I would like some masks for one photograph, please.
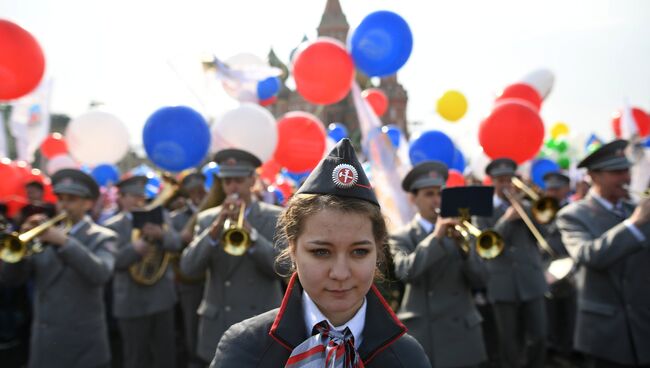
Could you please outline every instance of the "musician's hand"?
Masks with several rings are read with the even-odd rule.
[[[163,239],[163,229],[161,225],[149,223],[145,223],[142,228],[142,235],[144,238],[149,239],[153,241],[159,241]]]
[[[136,251],[136,252],[142,256],[145,256],[150,250],[149,246],[143,239],[139,239],[134,242],[133,243],[133,247]]]
[[[240,206],[244,204],[243,200],[239,199],[234,195],[226,198],[222,204],[221,209],[218,216],[213,222],[209,231],[209,236],[215,241],[219,239],[223,230],[226,219],[230,219],[230,221],[237,221],[240,209]]]
[[[68,239],[67,235],[61,228],[55,227],[51,227],[44,232],[40,236],[41,241],[48,243],[55,246],[64,246]]]
[[[511,207],[510,205],[502,217],[506,220],[508,221],[512,221],[516,220],[521,219],[520,215],[519,214],[512,205]]]
[[[215,219],[212,223],[210,227],[209,234],[208,234],[214,242],[220,239],[224,226],[225,221],[228,217],[228,211],[222,210]]]
[[[640,201],[636,207],[629,219],[635,226],[640,226],[650,221],[650,196],[649,198],[645,198]]]
[[[434,230],[433,235],[435,238],[440,239],[448,235],[448,232],[451,231],[452,233],[452,237],[456,238],[460,235],[455,228],[456,225],[460,225],[460,220],[453,218],[443,218],[439,216],[437,219]]]

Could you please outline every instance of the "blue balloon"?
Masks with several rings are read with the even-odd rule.
[[[413,43],[413,37],[407,22],[398,14],[388,11],[377,11],[366,16],[355,30],[349,41],[349,48],[356,67],[372,78],[391,75],[397,72],[406,62],[411,54]]]
[[[409,155],[412,165],[416,165],[422,161],[433,160],[438,160],[443,162],[449,167],[451,167],[454,159],[455,149],[453,142],[446,134],[440,131],[432,130],[423,133],[413,141],[411,143],[409,149]]]
[[[279,77],[270,77],[257,83],[257,95],[259,100],[265,100],[270,98],[274,96],[279,92],[281,85],[281,81]]]
[[[394,148],[398,148],[400,144],[402,134],[400,128],[397,126],[393,124],[389,124],[382,127],[382,132],[388,135],[389,138]]]
[[[203,166],[203,167],[201,171],[205,175],[206,179],[204,184],[206,189],[206,190],[210,190],[211,186],[212,187],[215,176],[219,173],[219,165],[215,162],[210,162]]]
[[[462,173],[464,172],[466,164],[465,159],[463,154],[459,149],[455,147],[455,150],[454,159],[451,166],[448,168],[453,169],[454,169]]]
[[[197,112],[189,107],[181,106],[163,107],[152,114],[147,120],[143,129],[143,141],[146,153],[153,163],[165,170],[176,172],[190,168],[199,164],[207,154],[210,144],[210,131],[205,119]]]
[[[347,128],[344,124],[340,123],[331,123],[328,127],[328,136],[334,140],[335,142],[339,142],[341,139],[349,137],[348,136],[348,132]]]
[[[533,182],[538,186],[543,189],[545,189],[545,186],[543,178],[544,175],[550,172],[556,172],[560,171],[559,165],[554,161],[544,158],[533,160],[531,168],[531,177]]]
[[[647,138],[645,141],[645,147],[650,147],[650,138]]]
[[[93,169],[90,173],[91,175],[100,186],[106,186],[110,183],[116,183],[119,179],[120,175],[119,170],[116,165],[108,164],[100,164]]]
[[[146,176],[151,177],[149,176],[155,175],[155,173],[154,169],[145,164],[140,164],[140,165],[136,167],[131,170],[131,174],[134,176]]]
[[[89,165],[83,164],[85,165],[81,165],[79,169],[83,172],[92,176],[92,169]]]

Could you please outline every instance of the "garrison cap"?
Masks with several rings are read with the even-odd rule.
[[[99,198],[99,186],[91,176],[80,170],[74,169],[63,169],[54,173],[51,178],[53,186],[53,190],[55,194],[70,194],[85,198],[94,199]]]
[[[349,139],[344,138],[333,148],[329,155],[322,159],[315,169],[311,173],[299,189],[296,194],[318,194],[333,195],[343,197],[355,198],[367,201],[375,205],[379,206],[376,196],[351,144]]]
[[[546,189],[555,189],[570,186],[570,178],[567,176],[559,172],[548,172],[543,177],[544,185]]]
[[[441,187],[445,186],[448,176],[448,166],[442,162],[435,160],[421,162],[413,167],[406,175],[402,182],[402,187],[404,191],[410,192],[421,188],[437,186]]]
[[[485,169],[485,173],[491,177],[496,177],[506,175],[515,175],[517,165],[515,161],[509,158],[499,158],[492,161]]]
[[[245,177],[251,176],[254,172],[256,168],[262,165],[262,163],[260,159],[254,155],[246,151],[238,149],[225,149],[215,153],[214,160],[219,166],[219,171],[217,175],[220,178]]]
[[[143,175],[130,175],[128,174],[116,183],[120,193],[125,194],[132,194],[136,195],[145,196],[145,187],[148,181],[147,177]]]
[[[625,154],[625,149],[628,145],[628,141],[620,139],[608,143],[600,147],[586,157],[578,164],[577,168],[586,168],[591,171],[610,171],[626,169],[630,168],[631,163]]]

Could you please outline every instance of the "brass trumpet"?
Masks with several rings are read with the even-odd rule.
[[[503,238],[496,232],[491,230],[486,230],[482,231],[476,227],[467,220],[463,220],[461,225],[455,225],[455,229],[463,236],[463,242],[460,246],[466,254],[469,253],[470,239],[470,235],[476,236],[476,250],[478,255],[482,258],[487,260],[492,259],[501,254],[504,248]]]
[[[21,234],[14,232],[13,233],[0,235],[0,259],[8,263],[16,263],[20,261],[24,258],[43,251],[42,245],[38,244],[32,244],[32,241],[38,236],[57,223],[66,219],[68,214],[62,213]]]
[[[543,224],[547,224],[553,220],[560,208],[558,201],[556,199],[549,197],[542,197],[514,175],[512,178],[512,184],[521,190],[533,200],[534,202],[531,209],[533,216],[538,223]]]
[[[250,235],[248,231],[243,226],[245,210],[245,204],[241,204],[236,223],[229,218],[224,221],[224,228],[222,236],[222,244],[225,252],[233,256],[242,256],[247,251],[251,244]]]

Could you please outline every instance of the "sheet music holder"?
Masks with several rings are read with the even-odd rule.
[[[142,229],[145,223],[150,223],[160,225],[164,223],[163,209],[160,205],[148,211],[142,211],[144,210],[136,211],[132,211],[133,218],[132,225],[134,229]]]
[[[493,209],[493,204],[494,186],[468,186],[466,187],[456,187],[443,189],[441,193],[441,202],[440,217],[458,217],[483,216],[488,217],[492,215]]]

